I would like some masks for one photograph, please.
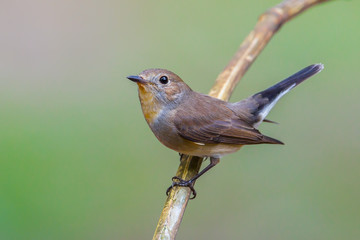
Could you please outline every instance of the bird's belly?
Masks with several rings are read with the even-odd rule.
[[[179,148],[177,151],[188,155],[204,157],[217,157],[219,158],[227,154],[229,154],[238,151],[241,147],[243,145],[225,144],[221,143],[217,144],[210,144],[198,145],[198,143],[193,143],[195,142],[188,141],[188,143]]]
[[[169,148],[180,153],[194,156],[205,157],[220,157],[224,155],[238,151],[242,145],[220,143],[216,144],[210,143],[204,143],[198,142],[200,143],[190,141],[183,138],[179,135],[174,127],[168,126],[164,124],[156,126],[158,124],[153,124],[152,126],[150,125],[151,129],[160,142]]]

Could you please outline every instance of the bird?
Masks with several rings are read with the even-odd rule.
[[[273,122],[265,118],[280,98],[302,82],[323,70],[324,65],[320,63],[308,66],[287,78],[272,86],[245,99],[233,103],[225,101],[194,91],[176,74],[166,69],[147,69],[136,75],[126,77],[138,85],[138,95],[145,120],[156,137],[162,144],[178,153],[206,158],[210,158],[210,163],[201,171],[190,180],[186,181],[176,176],[172,178],[172,185],[166,190],[167,195],[173,186],[189,187],[193,195],[192,199],[196,197],[196,192],[193,186],[196,179],[215,166],[223,156],[238,151],[243,145],[264,144],[283,144],[283,142],[262,134],[257,127],[263,122]]]

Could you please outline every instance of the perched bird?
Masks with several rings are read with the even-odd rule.
[[[174,177],[172,185],[167,192],[174,186],[186,186],[191,188],[194,198],[196,193],[193,187],[194,181],[211,168],[217,164],[222,156],[238,151],[243,145],[256,144],[283,144],[282,142],[273,138],[264,135],[256,128],[264,121],[271,121],[264,119],[279,99],[293,88],[308,78],[324,69],[322,64],[315,64],[309,66],[271,87],[238,102],[232,103],[220,100],[194,91],[177,75],[170,71],[163,69],[151,69],[145,70],[136,76],[128,76],[127,78],[137,83],[139,96],[143,113],[148,124],[159,141],[166,146],[182,154],[203,157],[210,157],[210,164],[194,177],[188,181]]]

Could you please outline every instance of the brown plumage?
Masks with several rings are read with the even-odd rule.
[[[282,142],[266,136],[262,135],[258,130],[253,127],[250,119],[244,119],[244,115],[237,114],[228,107],[226,102],[209,97],[205,95],[198,95],[197,98],[198,99],[197,104],[191,104],[191,98],[186,98],[184,104],[188,105],[187,109],[180,109],[176,112],[174,124],[180,136],[188,140],[200,143],[210,143],[215,144],[219,143],[243,145],[248,144],[259,144],[263,143],[282,144]],[[216,111],[208,111],[204,112],[204,109],[212,109],[214,104],[216,104]],[[196,118],[189,114],[192,112],[196,113]]]
[[[183,82],[179,76],[167,70],[161,69],[148,69],[136,76],[127,77],[139,85],[139,96],[144,116],[151,129],[160,142],[179,153],[203,157],[210,157],[211,164],[190,181],[181,180],[175,184],[192,187],[192,182],[209,169],[218,163],[220,157],[238,150],[244,145],[255,144],[283,144],[281,141],[265,136],[258,131],[257,127],[261,122],[266,121],[265,117],[280,98],[300,83],[323,69],[323,64],[315,64],[305,68],[286,79],[267,89],[239,102],[231,103],[192,91],[190,87]]]

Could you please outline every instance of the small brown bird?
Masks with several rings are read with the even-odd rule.
[[[143,113],[148,124],[159,141],[166,146],[182,154],[203,157],[210,157],[210,164],[194,177],[188,181],[174,177],[172,185],[167,192],[174,186],[183,186],[190,187],[193,193],[193,198],[197,195],[193,187],[194,181],[211,168],[217,164],[222,156],[238,151],[243,145],[256,144],[284,144],[280,141],[261,134],[257,128],[263,121],[272,122],[264,119],[279,99],[293,88],[308,78],[324,69],[322,64],[315,64],[305,68],[284,80],[269,88],[239,102],[231,103],[214,98],[194,91],[178,76],[170,71],[162,69],[148,69],[135,76],[128,76],[127,78],[137,83],[139,90],[139,96]]]

